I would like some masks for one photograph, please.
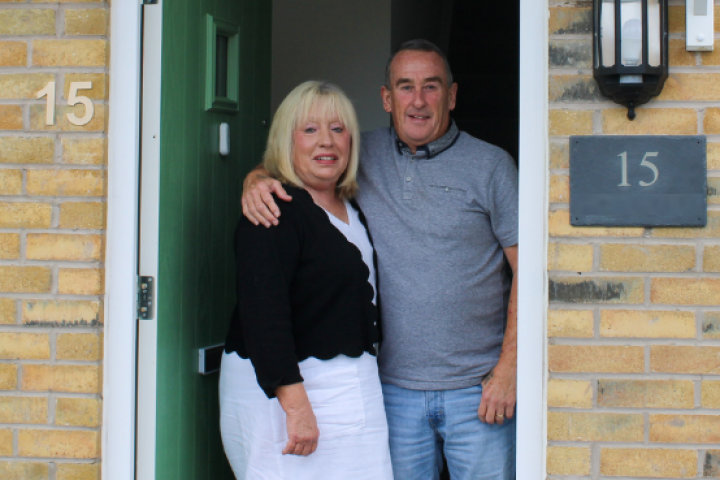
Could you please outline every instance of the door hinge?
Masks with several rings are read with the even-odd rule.
[[[157,4],[158,2],[158,0],[142,0],[141,3],[141,4],[146,5],[153,4]]]
[[[138,317],[143,320],[149,320],[154,318],[155,301],[154,294],[155,291],[154,278],[150,276],[141,276],[138,278],[137,301]]]

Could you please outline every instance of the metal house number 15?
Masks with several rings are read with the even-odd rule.
[[[653,173],[654,177],[651,182],[639,181],[639,186],[646,187],[653,185],[659,178],[659,172],[655,164],[649,161],[647,157],[657,157],[659,152],[646,152],[640,164],[640,165],[650,169]],[[627,152],[624,152],[618,155],[621,159],[621,183],[617,186],[626,187],[632,186],[628,183],[627,174]]]
[[[92,88],[92,82],[71,82],[67,101],[68,105],[73,106],[79,103],[85,105],[85,112],[83,116],[78,118],[74,113],[66,113],[68,121],[74,125],[81,126],[88,124],[94,115],[94,107],[92,101],[86,96],[77,95],[79,90],[86,90]],[[38,91],[36,98],[40,98],[47,97],[46,106],[46,125],[54,125],[55,121],[55,81],[50,81],[42,90]]]

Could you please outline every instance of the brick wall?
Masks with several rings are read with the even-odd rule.
[[[89,0],[0,0],[0,479],[9,480],[99,480],[102,367],[102,307],[105,212],[107,63],[107,31],[109,8],[106,3]],[[95,114],[87,125],[77,126],[68,121],[67,112],[82,118],[85,106],[68,107],[70,83],[91,81],[93,89],[77,92],[92,99]],[[36,93],[51,81],[55,81],[55,126],[45,126],[46,98],[36,99]]]
[[[592,78],[592,0],[551,0],[549,20],[550,194],[548,268],[549,273],[548,352],[549,357],[547,469],[549,476],[611,477],[696,478],[720,476],[720,332],[720,200],[717,191],[720,186],[720,41],[716,39],[714,52],[700,53],[684,51],[685,2],[670,1],[670,75],[661,96],[637,111],[635,122],[626,119],[627,110],[602,98]],[[569,223],[568,135],[618,134],[706,134],[708,139],[708,224],[706,228],[573,228]],[[720,32],[720,2],[716,0],[715,12],[716,32]]]

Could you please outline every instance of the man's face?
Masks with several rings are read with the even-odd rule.
[[[381,90],[384,109],[392,115],[395,128],[400,139],[408,145],[413,152],[420,146],[431,142],[441,137],[447,131],[450,120],[450,113],[455,107],[457,84],[448,85],[444,63],[441,57],[436,52],[410,51],[400,52],[393,60],[390,67],[390,88],[383,86]]]

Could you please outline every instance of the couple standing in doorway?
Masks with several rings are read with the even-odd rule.
[[[420,480],[439,479],[444,454],[452,480],[487,479],[512,480],[515,476],[515,434],[518,228],[517,169],[508,153],[459,130],[449,115],[455,107],[457,89],[445,54],[429,41],[417,40],[403,44],[388,61],[382,95],[383,108],[392,115],[394,126],[359,135],[353,107],[338,88],[322,82],[305,82],[287,97],[273,119],[263,166],[250,173],[244,185],[242,218],[235,235],[238,270],[238,305],[233,316],[221,373],[221,426],[226,452],[238,479],[385,479]]]

